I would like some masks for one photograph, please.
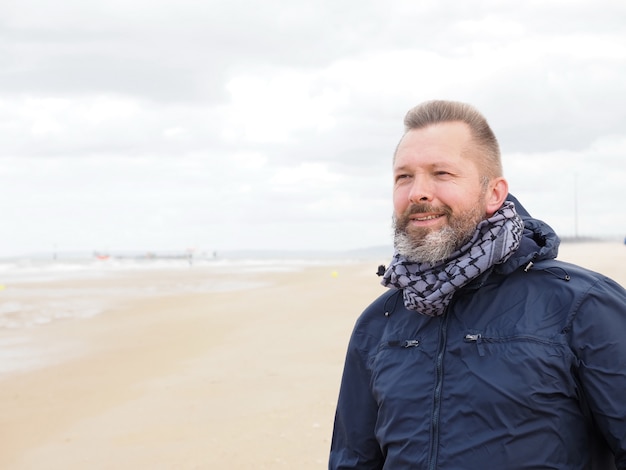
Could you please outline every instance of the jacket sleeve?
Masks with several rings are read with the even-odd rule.
[[[350,341],[346,357],[336,412],[329,462],[329,470],[345,470],[349,469],[370,470],[379,470],[383,468],[384,460],[379,446],[375,436],[375,425],[377,417],[377,405],[370,388],[370,374],[367,364],[367,354],[357,348],[364,338],[355,328]]]
[[[591,416],[599,432],[614,455],[616,468],[622,470],[626,470],[626,291],[617,283],[607,278],[600,278],[581,299],[571,326],[571,335],[572,347],[579,360],[579,369],[578,374]]]

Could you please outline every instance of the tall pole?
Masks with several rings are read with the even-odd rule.
[[[574,173],[574,235],[575,239],[578,239],[578,196],[577,173]]]

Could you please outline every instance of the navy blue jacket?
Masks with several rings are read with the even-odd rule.
[[[349,343],[336,413],[329,468],[369,470],[448,469],[577,469],[612,468],[613,463],[598,463],[604,449],[618,469],[626,469],[626,290],[607,277],[555,259],[560,240],[548,225],[530,217],[512,197],[526,227],[521,246],[511,258],[458,291],[442,317],[427,317],[404,307],[401,290],[389,290],[370,305],[358,319]]]

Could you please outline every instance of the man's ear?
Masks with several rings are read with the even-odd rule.
[[[498,177],[491,180],[488,187],[485,197],[487,215],[490,217],[502,206],[508,194],[508,182],[502,177]]]

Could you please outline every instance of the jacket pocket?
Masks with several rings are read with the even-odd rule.
[[[411,348],[415,348],[420,346],[420,340],[412,338],[413,339],[395,340],[390,340],[382,342],[379,346],[378,349],[379,352],[385,349],[404,348],[406,349]]]
[[[536,343],[534,344],[545,346],[548,350],[553,347],[557,349],[559,353],[553,353],[559,356],[562,349],[563,343],[561,342],[531,335],[523,334],[503,336],[491,336],[476,332],[467,332],[462,340],[467,343],[472,343],[476,345],[478,353],[481,357],[485,355],[486,345],[501,345],[519,343]]]

